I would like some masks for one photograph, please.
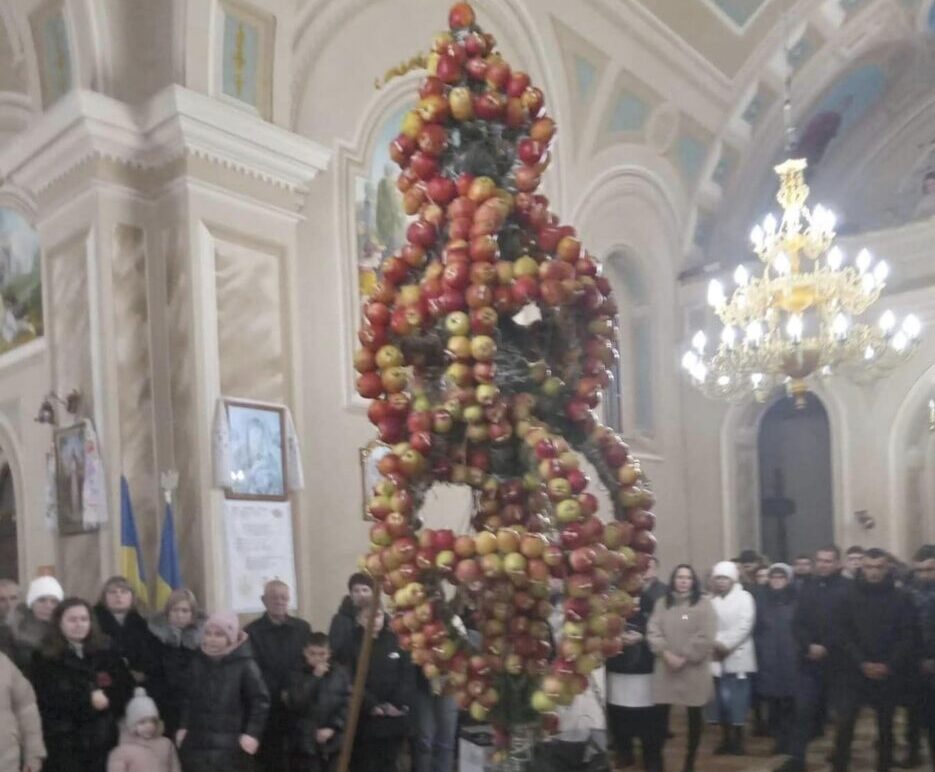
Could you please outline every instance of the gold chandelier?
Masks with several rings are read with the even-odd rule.
[[[784,385],[798,406],[803,406],[813,380],[842,372],[858,379],[877,377],[908,358],[918,345],[920,327],[919,318],[908,314],[899,326],[892,311],[885,310],[874,325],[859,320],[879,298],[890,269],[884,261],[875,263],[866,248],[857,253],[853,265],[845,265],[845,254],[834,244],[835,215],[820,204],[811,209],[805,205],[809,191],[804,179],[805,159],[791,159],[774,168],[781,180],[777,200],[784,211],[779,222],[771,213],[750,232],[753,249],[764,265],[761,278],[752,277],[742,264],[734,272],[736,287],[728,298],[720,281],[712,280],[708,289],[708,301],[723,325],[715,349],[709,353],[706,333],[698,330],[681,361],[693,384],[709,397],[740,401],[752,396],[762,403],[777,386]]]

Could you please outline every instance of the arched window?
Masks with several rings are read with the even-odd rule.
[[[655,432],[653,386],[654,382],[653,333],[650,285],[640,261],[625,251],[614,251],[605,259],[605,268],[618,300],[620,327],[618,337],[620,355],[615,369],[613,381],[605,396],[607,424],[628,438],[652,438]]]

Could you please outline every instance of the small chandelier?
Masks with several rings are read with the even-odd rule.
[[[918,344],[921,323],[916,316],[907,315],[899,326],[892,311],[884,311],[873,325],[860,320],[879,298],[890,269],[884,260],[875,263],[867,249],[862,249],[849,266],[842,250],[834,244],[835,215],[820,204],[810,210],[805,204],[809,191],[804,179],[805,159],[791,159],[774,168],[781,180],[777,199],[784,213],[778,222],[771,212],[751,233],[752,247],[764,266],[761,278],[752,277],[742,264],[734,272],[736,287],[728,298],[720,281],[712,280],[708,288],[708,301],[723,325],[714,350],[709,352],[705,332],[697,331],[681,361],[693,384],[709,397],[741,402],[751,395],[762,403],[777,386],[784,385],[798,407],[804,407],[810,386],[815,380],[840,372],[859,379],[876,378],[911,356]]]

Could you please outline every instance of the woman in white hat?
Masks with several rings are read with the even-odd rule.
[[[722,743],[714,750],[716,754],[745,755],[743,733],[751,700],[751,675],[757,671],[753,633],[756,615],[754,598],[740,585],[738,566],[730,561],[722,561],[715,565],[712,574],[714,593],[712,602],[717,618],[717,629],[711,670],[715,680],[715,697],[712,705],[715,721],[721,724],[723,735]]]
[[[10,625],[14,640],[14,661],[28,677],[34,652],[38,650],[44,638],[53,628],[52,621],[53,613],[64,597],[63,587],[53,576],[41,576],[33,579],[28,588],[25,603],[21,605],[13,612]]]

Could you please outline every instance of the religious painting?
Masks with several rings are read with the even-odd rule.
[[[229,400],[224,400],[227,414],[230,455],[230,478],[225,497],[232,499],[282,501],[287,498],[285,469],[286,447],[285,411],[281,407]]]
[[[812,170],[819,164],[833,141],[859,122],[881,99],[886,87],[886,76],[882,67],[876,63],[860,66],[837,81],[813,107],[803,122],[794,151],[795,157],[804,157]]]
[[[38,235],[22,216],[14,210],[0,207],[0,355],[43,335],[43,318],[40,253]]]
[[[66,428],[57,429],[54,436],[56,495],[59,532],[63,534],[75,534],[94,529],[85,525],[83,496],[85,484],[86,458],[86,423],[82,421]]]
[[[402,207],[401,195],[395,184],[400,169],[389,157],[389,145],[399,133],[403,118],[410,107],[404,106],[391,113],[380,126],[374,138],[370,161],[364,173],[356,177],[354,191],[356,248],[359,298],[366,297],[375,284],[380,263],[385,256],[391,255],[405,243],[405,233],[408,221]]]
[[[220,70],[220,90],[223,95],[255,109],[264,117],[268,117],[269,102],[270,54],[270,26],[267,20],[238,5],[225,3],[222,7],[223,23],[220,28],[222,37],[220,48],[222,60]]]
[[[363,509],[363,519],[371,519],[367,511],[367,504],[372,495],[373,488],[379,482],[382,477],[378,467],[380,460],[391,452],[391,447],[378,441],[373,441],[359,450],[359,460],[361,472],[361,477]]]
[[[63,4],[58,2],[44,4],[30,19],[37,56],[43,107],[47,108],[57,101],[72,88],[73,80],[69,39]]]

